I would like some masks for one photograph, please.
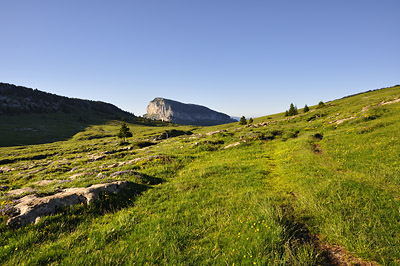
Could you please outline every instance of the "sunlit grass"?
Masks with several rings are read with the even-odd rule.
[[[269,122],[268,126],[242,127],[237,123],[211,127],[170,126],[166,127],[153,127],[128,124],[133,134],[130,143],[121,146],[116,136],[121,122],[116,121],[89,127],[65,141],[31,146],[0,148],[1,166],[0,185],[9,187],[0,192],[0,207],[11,203],[13,198],[5,195],[8,190],[30,187],[41,195],[48,195],[68,187],[81,187],[113,180],[129,180],[133,186],[122,195],[103,195],[101,201],[95,204],[70,207],[57,214],[45,217],[37,224],[14,230],[5,226],[6,217],[0,215],[0,263],[6,265],[41,265],[45,264],[104,265],[211,265],[317,265],[325,263],[316,239],[330,245],[341,245],[353,256],[387,265],[399,264],[400,214],[399,176],[400,146],[398,131],[400,124],[400,103],[382,105],[382,101],[389,101],[400,97],[400,87],[395,87],[329,102],[321,110],[311,106],[311,112],[288,119],[281,114],[255,119],[254,123]],[[172,129],[190,131],[195,134],[155,141],[154,137]],[[130,173],[112,177],[113,172],[133,169],[145,177],[141,179]],[[57,181],[44,187],[35,183],[45,179]],[[222,129],[228,130],[209,136],[204,133]],[[238,146],[224,149],[227,145],[240,142]],[[155,143],[144,147],[138,144],[146,142]],[[351,118],[340,123],[335,121]]]

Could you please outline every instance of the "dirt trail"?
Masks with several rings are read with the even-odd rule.
[[[330,245],[326,243],[316,241],[318,248],[322,251],[322,255],[324,258],[324,265],[331,266],[351,266],[355,265],[360,266],[379,266],[376,262],[365,261],[352,255],[343,247],[335,245]]]

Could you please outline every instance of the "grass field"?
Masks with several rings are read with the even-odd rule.
[[[6,225],[7,215],[0,216],[0,265],[243,265],[334,265],[335,261],[341,265],[371,262],[382,265],[400,265],[400,100],[400,86],[365,93],[326,103],[323,108],[311,107],[309,112],[286,118],[283,113],[255,119],[253,126],[241,126],[237,123],[211,127],[172,126],[156,127],[128,124],[134,136],[128,144],[120,145],[116,135],[121,122],[113,121],[88,127],[67,140],[39,145],[7,147],[0,148],[0,186],[0,210],[7,210],[16,198],[6,194],[13,189],[30,188],[24,194],[50,195],[69,187],[82,187],[114,180],[127,180],[132,183],[122,194],[104,194],[98,202],[88,205],[83,204],[65,208],[59,213],[44,217],[38,223],[19,228],[11,228]],[[155,138],[167,130],[189,131],[193,133],[165,139]],[[142,176],[132,172],[111,177],[112,173],[124,170],[134,170]],[[341,258],[334,258],[332,250],[341,250]],[[41,185],[40,180],[51,180],[49,184]],[[218,130],[222,131],[214,134],[206,134]],[[137,158],[135,162],[122,164]]]

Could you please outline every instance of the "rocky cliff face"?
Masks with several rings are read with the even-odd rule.
[[[206,107],[198,105],[192,104],[186,104],[179,102],[167,99],[161,98],[156,98],[150,102],[147,108],[147,114],[144,116],[151,119],[153,119],[165,121],[169,121],[177,124],[190,125],[196,125],[207,126],[223,124],[227,123],[236,122],[232,119],[226,114],[214,111]]]

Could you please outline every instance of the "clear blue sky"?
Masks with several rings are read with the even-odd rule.
[[[157,96],[189,103],[201,104],[234,116],[254,117],[284,111],[292,101],[301,109],[305,104],[312,105],[362,91],[400,84],[400,0],[356,0],[314,1],[284,0],[280,1],[254,0],[190,0],[94,1],[14,0],[0,2],[0,81],[29,87],[66,96],[109,102],[138,115],[145,114],[147,103]]]

